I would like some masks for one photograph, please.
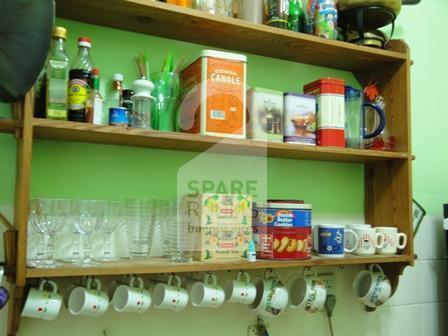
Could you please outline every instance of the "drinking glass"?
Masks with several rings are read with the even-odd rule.
[[[151,108],[152,128],[157,130],[166,131],[174,131],[179,100],[180,89],[179,74],[174,72],[160,72],[151,74],[151,80],[154,84],[155,88],[152,94],[153,98]]]
[[[34,231],[38,234],[38,240],[36,248],[36,253],[33,259],[28,259],[27,261],[30,266],[36,267],[38,263],[44,261],[46,257],[45,250],[45,241],[46,239],[45,234],[39,223],[36,210],[36,200],[32,199],[30,201],[30,211],[28,217],[28,227]]]
[[[126,202],[126,223],[129,253],[131,258],[142,257],[149,257],[154,231],[154,221],[156,200],[136,200],[128,199]]]
[[[35,203],[38,225],[47,236],[47,241],[45,245],[45,260],[41,261],[37,264],[37,268],[54,268],[62,264],[56,262],[54,256],[55,251],[54,240],[55,234],[62,229],[66,222],[69,209],[69,201],[62,199],[38,198]]]
[[[99,230],[104,218],[106,201],[97,200],[74,200],[70,202],[70,213],[73,218],[76,229],[82,236],[83,248],[82,259],[74,264],[83,267],[91,267],[96,265],[99,263],[94,262],[92,258],[91,235],[98,230]]]
[[[62,259],[65,262],[74,263],[78,263],[82,260],[81,253],[81,248],[82,242],[81,235],[77,228],[75,224],[76,220],[75,220],[77,216],[70,211],[67,221],[67,224],[70,228],[71,232],[73,235],[72,240],[71,238],[70,248],[68,249],[67,256]]]
[[[105,212],[101,229],[104,238],[103,241],[104,246],[103,253],[100,257],[95,258],[96,260],[105,262],[109,262],[119,260],[119,258],[113,255],[111,251],[111,238],[112,234],[118,227],[122,225],[125,219],[125,211],[124,202],[120,201],[108,201],[105,207]]]
[[[168,205],[164,212],[164,218],[161,222],[162,241],[166,243],[168,256],[173,262],[188,262],[192,261],[192,257],[194,238],[194,233],[189,230],[188,218],[183,211],[178,211],[178,204],[176,201],[168,202]]]
[[[162,254],[164,258],[171,259],[171,252],[170,245],[169,232],[167,222],[168,222],[169,214],[173,212],[173,207],[175,207],[175,203],[170,201],[158,200],[156,207],[155,224],[157,228],[161,238],[161,244]]]

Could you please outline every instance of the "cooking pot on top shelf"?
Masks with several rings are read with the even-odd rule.
[[[396,15],[398,15],[401,9],[402,4],[402,0],[338,0],[338,9],[341,11],[347,10],[355,8],[366,7],[382,7],[387,9],[391,11]]]

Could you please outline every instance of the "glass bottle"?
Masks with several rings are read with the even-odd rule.
[[[120,107],[122,106],[123,92],[123,84],[124,78],[123,74],[119,73],[115,73],[113,76],[113,80],[112,85],[108,94],[107,95],[106,102],[107,106],[107,110],[108,112],[110,108]]]
[[[302,9],[301,1],[299,0],[290,0],[289,3],[288,27],[288,30],[298,32],[304,32],[305,28],[305,20],[304,13]]]
[[[52,47],[47,61],[46,68],[47,75],[46,78],[46,117],[49,119],[67,120],[67,90],[66,90],[68,79],[68,64],[69,60],[65,48],[65,43],[67,35],[66,29],[62,27],[56,27],[53,31],[53,38]]]
[[[126,108],[126,109],[128,112],[128,122],[129,126],[132,126],[134,124],[133,119],[133,107],[132,96],[136,93],[132,90],[128,89],[127,90],[123,90],[122,95],[122,107]]]
[[[91,42],[90,38],[86,37],[82,37],[78,39],[78,53],[71,65],[71,69],[69,73],[68,96],[68,120],[72,121],[85,122],[87,113],[87,106],[90,95],[91,85],[91,75],[93,64],[90,54]]]
[[[91,79],[92,83],[92,89],[88,105],[87,122],[91,122],[97,125],[103,125],[107,124],[106,122],[104,110],[103,105],[103,99],[99,91],[100,83],[100,72],[98,68],[92,68],[92,75]]]

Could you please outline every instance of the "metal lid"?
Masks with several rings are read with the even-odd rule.
[[[200,54],[201,57],[211,57],[223,59],[230,60],[234,61],[247,62],[247,56],[240,54],[226,52],[213,50],[202,50]]]
[[[63,27],[57,26],[59,27],[55,27],[53,30],[52,36],[55,37],[61,38],[65,40],[67,39],[67,30]]]

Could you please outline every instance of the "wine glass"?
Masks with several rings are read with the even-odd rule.
[[[105,211],[103,221],[101,228],[103,234],[104,240],[104,245],[103,254],[99,257],[95,258],[95,260],[106,262],[116,261],[120,259],[112,255],[111,248],[111,236],[114,231],[120,226],[124,223],[125,217],[125,211],[124,202],[120,201],[109,201],[105,206]]]
[[[73,219],[76,230],[81,234],[82,238],[83,248],[82,259],[74,263],[76,266],[85,267],[90,267],[98,265],[98,263],[94,262],[92,258],[91,235],[95,232],[100,229],[104,219],[106,202],[98,200],[74,200],[70,202],[70,214]]]
[[[54,268],[62,265],[56,262],[54,256],[55,250],[54,241],[54,237],[57,232],[59,232],[66,223],[69,207],[69,201],[62,199],[38,198],[35,204],[36,214],[36,218],[38,222],[38,225],[43,232],[47,235],[47,241],[45,245],[45,260],[41,261],[37,264],[37,268]]]
[[[35,267],[41,262],[45,260],[46,256],[45,251],[45,234],[39,223],[36,210],[36,200],[31,198],[30,203],[30,211],[28,217],[28,227],[38,234],[38,239],[36,249],[36,253],[33,259],[28,259],[27,262],[30,266]]]

